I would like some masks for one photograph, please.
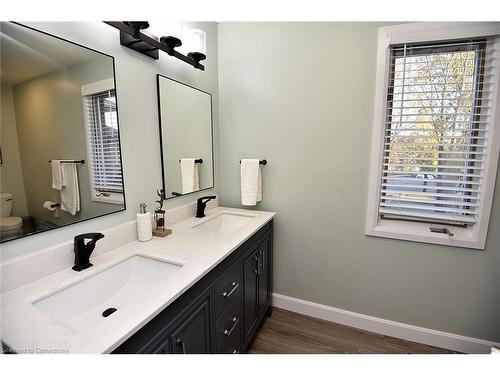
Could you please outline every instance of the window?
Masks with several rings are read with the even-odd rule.
[[[92,200],[96,201],[119,204],[123,204],[123,182],[121,164],[120,148],[116,104],[116,96],[112,79],[98,82],[82,86],[82,92],[84,104],[87,139],[87,146],[91,186]]]
[[[383,93],[377,92],[383,108],[375,126],[374,145],[379,151],[372,154],[372,165],[377,164],[377,175],[371,175],[369,199],[372,212],[368,213],[367,234],[469,247],[484,247],[498,154],[498,140],[494,141],[494,109],[498,88],[498,64],[494,58],[495,35],[453,37],[448,40],[423,40],[394,43],[394,35],[390,33],[389,41],[384,47]],[[383,81],[379,76],[378,85]]]
[[[429,45],[400,45],[389,48],[391,59],[387,99],[387,118],[385,132],[383,167],[379,213],[384,217],[392,217],[422,219],[451,224],[474,224],[480,196],[479,188],[486,144],[488,103],[483,97],[484,90],[486,41],[459,41]]]

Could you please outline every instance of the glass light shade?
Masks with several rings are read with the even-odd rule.
[[[197,29],[190,29],[185,32],[183,42],[182,51],[186,54],[190,52],[198,52],[202,53],[206,55],[206,34],[203,30]]]
[[[177,38],[182,39],[182,21],[154,21],[150,22],[150,26],[146,31],[155,35],[159,38],[163,36],[173,36]]]

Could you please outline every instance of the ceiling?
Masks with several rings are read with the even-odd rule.
[[[0,80],[2,84],[15,85],[31,79],[66,67],[83,63],[102,56],[101,54],[65,41],[47,35],[22,26],[7,22],[0,22],[0,60],[1,64],[0,75]]]

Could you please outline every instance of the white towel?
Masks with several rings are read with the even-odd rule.
[[[52,178],[52,188],[57,190],[61,190],[64,185],[63,182],[62,177],[61,161],[59,160],[52,160],[51,162]]]
[[[64,184],[60,191],[61,205],[61,209],[73,215],[80,211],[80,205],[79,186],[77,168],[77,164],[73,163],[61,163],[62,176],[62,180]]]
[[[196,163],[194,158],[182,158],[180,163],[181,167],[182,191],[183,194],[190,193],[199,190],[199,182],[198,167]]]
[[[256,203],[262,200],[262,179],[261,170],[259,162],[259,159],[241,159],[241,197],[242,205],[251,206],[256,205]]]

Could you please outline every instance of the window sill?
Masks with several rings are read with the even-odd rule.
[[[420,223],[392,220],[380,220],[376,226],[366,228],[365,234],[369,236],[381,237],[408,241],[451,246],[483,250],[485,247],[485,242],[477,238],[473,230],[469,228],[464,228],[452,227],[444,225],[433,225],[426,223]],[[442,227],[447,227],[453,234],[453,236],[437,233],[430,233],[429,226]]]
[[[124,205],[124,198],[123,194],[117,193],[110,193],[110,195],[108,196],[98,196],[94,193],[91,199],[91,200],[95,202],[105,203],[119,205]]]

